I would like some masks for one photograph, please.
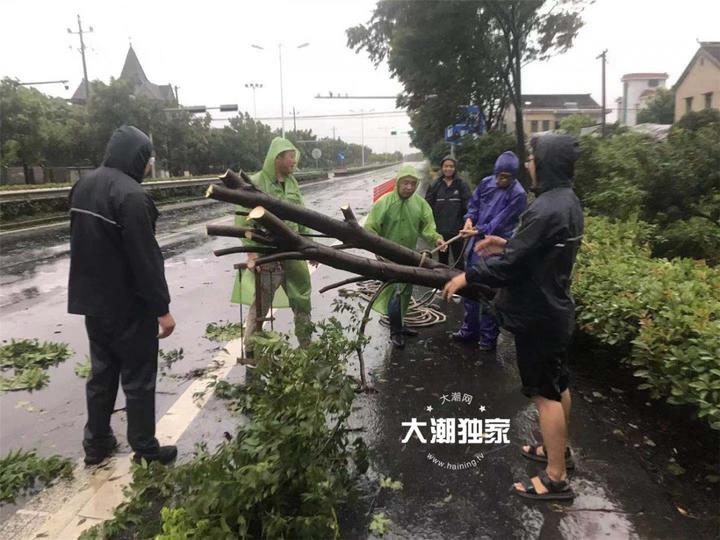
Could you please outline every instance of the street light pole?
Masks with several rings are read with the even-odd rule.
[[[282,137],[285,137],[285,131],[284,127],[285,125],[284,102],[283,70],[282,63],[282,49],[283,45],[280,41],[278,44],[279,61],[280,77],[280,88],[281,110],[281,133]],[[264,47],[252,43],[251,47],[261,50],[264,50]],[[297,46],[298,49],[306,47],[310,44],[306,42],[302,44]]]
[[[375,109],[370,109],[369,111],[365,111],[365,109],[361,109],[357,111],[351,109],[351,112],[360,112],[361,124],[361,164],[364,168],[365,164],[365,158],[364,135],[364,116],[365,112],[373,112]]]
[[[252,89],[253,97],[253,108],[254,114],[253,118],[257,118],[256,103],[256,89],[264,87],[263,86],[263,84],[259,83],[246,83],[244,87]]]
[[[602,104],[601,127],[601,137],[605,137],[606,127],[606,64],[607,48],[601,54],[596,57],[596,59],[601,59],[602,65]]]

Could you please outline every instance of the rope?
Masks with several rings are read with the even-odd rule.
[[[434,305],[428,305],[434,298],[436,290],[432,290],[427,292],[419,301],[412,298],[404,319],[406,325],[410,327],[426,327],[447,321],[447,316]],[[362,299],[369,302],[374,298],[378,291],[384,284],[377,281],[370,280],[360,282],[356,285],[356,289]],[[380,320],[384,326],[389,326],[389,318],[383,315]]]
[[[447,321],[447,315],[442,311],[433,302],[439,289],[428,290],[419,300],[412,297],[403,321],[406,326],[415,328],[428,327]],[[368,280],[357,282],[356,289],[363,300],[370,302],[376,297],[379,290],[383,285],[380,281]],[[443,247],[447,246],[462,238],[462,235],[457,235],[440,246],[436,247],[433,251],[423,251],[418,267],[423,267],[427,257],[433,254]],[[390,325],[388,316],[382,316],[380,320],[381,324],[387,327]],[[469,238],[465,238],[461,252],[465,252]],[[462,258],[454,262],[453,268],[457,267]]]

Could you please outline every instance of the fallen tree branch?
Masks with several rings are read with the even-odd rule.
[[[444,265],[432,269],[415,267],[387,262],[383,262],[355,255],[307,240],[288,227],[281,219],[263,207],[256,207],[249,214],[249,218],[258,222],[277,239],[278,257],[291,252],[292,256],[287,258],[299,258],[317,261],[329,266],[385,282],[395,282],[416,284],[434,288],[442,288],[445,283],[462,272]],[[489,288],[479,285],[472,285],[462,290],[462,295],[471,299],[487,301],[494,295]]]
[[[347,221],[340,221],[313,210],[274,197],[258,190],[252,185],[243,180],[242,173],[237,174],[229,170],[220,178],[226,186],[216,184],[209,186],[205,197],[251,208],[261,206],[283,220],[301,224],[346,243],[372,252],[395,263],[417,267],[422,263],[425,268],[446,268],[448,267],[430,258],[424,257],[418,252],[381,237],[359,226],[349,205],[345,205],[341,209]]]
[[[273,254],[277,253],[278,249],[273,247],[261,246],[234,246],[236,247],[225,248],[213,251],[214,255],[219,257],[231,254],[248,253]]]

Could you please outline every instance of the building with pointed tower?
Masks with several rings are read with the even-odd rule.
[[[143,97],[153,100],[167,102],[176,102],[176,97],[172,85],[158,85],[149,81],[131,44],[130,46],[121,73],[118,79],[129,82],[133,90],[133,94],[138,97]],[[77,104],[85,104],[87,101],[87,97],[85,81],[83,80],[79,85],[76,91],[70,99],[71,102]]]

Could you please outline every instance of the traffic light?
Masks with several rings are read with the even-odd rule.
[[[225,105],[220,105],[219,109],[221,112],[225,112],[238,111],[238,105],[236,104],[223,104]]]
[[[393,135],[397,135],[397,131],[396,130],[392,130],[390,133],[390,135],[395,136]]]

